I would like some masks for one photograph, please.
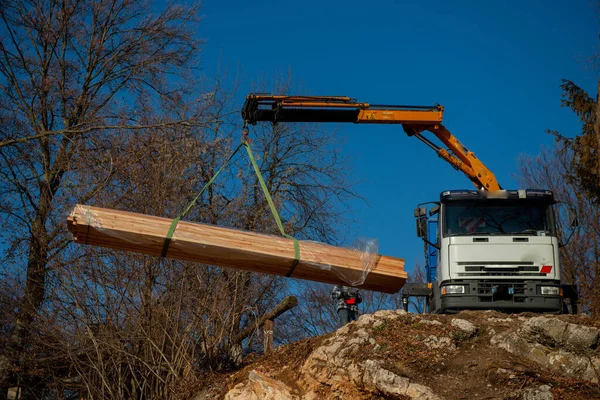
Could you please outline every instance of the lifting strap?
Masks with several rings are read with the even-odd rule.
[[[196,203],[207,188],[210,187],[216,178],[240,149],[244,145],[241,143],[230,155],[219,169],[213,176],[204,186],[191,202],[187,206],[180,215],[173,219],[164,241],[162,250],[161,257],[167,257],[168,250],[172,237],[179,222],[192,208]]]
[[[237,153],[243,145],[245,148],[254,170],[256,174],[265,197],[282,236],[292,240],[294,245],[294,259],[289,271],[284,275],[290,278],[300,260],[300,247],[297,239],[290,235],[286,234],[281,220],[260,170],[251,150],[247,136],[247,131],[243,131],[243,138],[242,142],[230,155],[219,169],[184,210],[180,215],[173,219],[164,241],[161,256],[166,258],[172,237],[180,220],[189,212],[196,203],[207,188],[212,185],[215,179]]]
[[[266,184],[250,148],[248,141],[244,141],[243,144],[246,149],[249,158],[253,166],[255,172],[257,176],[265,197],[273,215],[282,236],[292,240],[294,245],[294,259],[290,270],[286,273],[285,277],[291,277],[300,259],[300,249],[298,240],[290,235],[286,234],[281,220]]]

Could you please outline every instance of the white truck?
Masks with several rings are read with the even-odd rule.
[[[558,313],[565,312],[565,298],[570,298],[571,311],[576,312],[576,291],[572,285],[561,285],[560,245],[555,220],[553,192],[545,190],[514,190],[491,192],[475,190],[450,190],[441,193],[439,202],[421,205],[414,210],[417,221],[417,233],[425,242],[427,257],[426,266],[429,284],[426,290],[422,285],[409,285],[404,291],[429,296],[429,312],[455,312],[467,309],[493,309],[507,311],[524,311]],[[576,219],[572,214],[571,224],[576,225]]]

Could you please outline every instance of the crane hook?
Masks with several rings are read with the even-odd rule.
[[[244,119],[244,123],[242,129],[242,143],[245,143],[250,144],[249,132],[248,121]]]

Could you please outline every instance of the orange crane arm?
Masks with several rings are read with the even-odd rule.
[[[497,191],[501,188],[494,175],[484,164],[441,124],[443,116],[443,107],[439,105],[431,106],[376,105],[361,103],[352,98],[340,96],[278,96],[258,94],[250,94],[246,98],[242,111],[243,120],[251,125],[261,121],[268,121],[275,124],[279,122],[338,122],[380,124],[401,124],[407,135],[416,137],[434,150],[440,157],[465,174],[478,189]],[[434,134],[448,149],[440,147],[422,135],[425,130]]]

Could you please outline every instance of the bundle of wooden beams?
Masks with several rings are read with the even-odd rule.
[[[173,233],[166,257],[197,262],[205,264],[283,276],[288,274],[295,259],[293,240],[277,236],[260,234],[210,225],[180,221]],[[314,281],[344,285],[358,282],[366,275],[363,282],[356,287],[394,294],[404,285],[407,277],[402,259],[375,254],[371,255],[356,250],[307,241],[300,241],[300,259],[293,271],[292,277]],[[147,215],[77,204],[67,220],[69,231],[73,234],[75,242],[85,244],[157,256],[161,256],[165,239],[173,220]]]

